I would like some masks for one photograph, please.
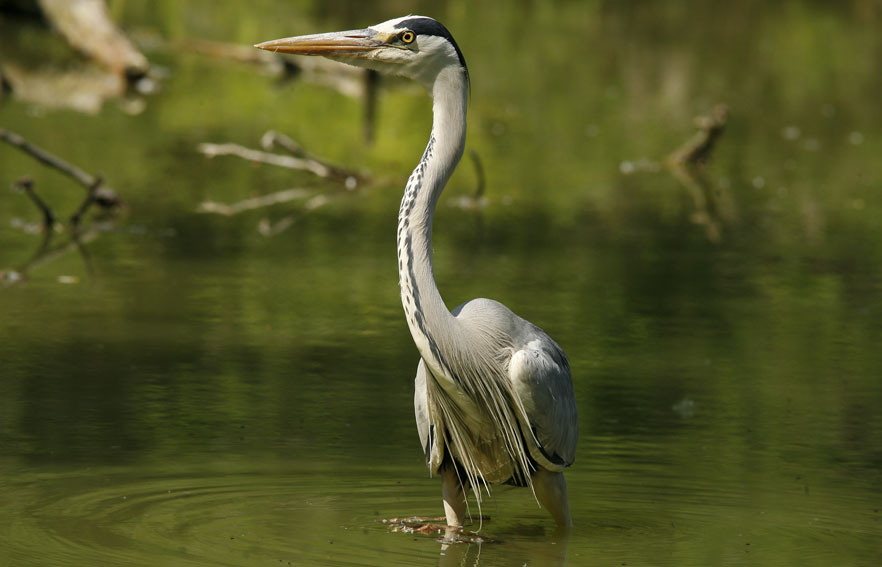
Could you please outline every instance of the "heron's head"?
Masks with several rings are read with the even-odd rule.
[[[468,74],[464,57],[449,31],[440,22],[428,17],[412,15],[394,19],[363,29],[284,38],[260,43],[254,47],[276,52],[305,55],[317,55],[388,74],[400,75],[416,80],[430,90],[436,79],[443,72],[453,70],[462,72],[467,80]]]

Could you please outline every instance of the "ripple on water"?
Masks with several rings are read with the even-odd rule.
[[[667,458],[653,458],[646,445],[597,440],[595,457],[567,473],[577,526],[568,540],[554,539],[549,519],[524,490],[495,487],[483,510],[489,517],[479,537],[453,547],[441,545],[433,537],[392,532],[379,519],[402,515],[437,515],[440,511],[438,479],[419,479],[419,468],[355,469],[350,464],[326,463],[314,468],[277,463],[191,469],[168,472],[152,469],[97,469],[59,474],[6,475],[0,482],[0,565],[425,565],[438,564],[523,565],[560,565],[566,561],[613,564],[697,565],[739,563],[746,557],[765,565],[783,564],[797,556],[803,565],[841,564],[834,559],[880,552],[877,535],[881,520],[873,505],[852,495],[870,493],[864,488],[846,492],[828,480],[805,490],[803,481],[780,473],[727,478],[673,465]]]
[[[387,475],[358,483],[327,471],[287,471],[276,475],[242,471],[176,474],[91,471],[75,474],[42,476],[37,480],[5,487],[6,536],[0,534],[0,547],[11,564],[94,565],[280,565],[308,562],[327,565],[396,564],[382,540],[392,536],[374,516],[393,500],[403,509],[419,507],[421,494],[404,491]],[[431,557],[437,555],[437,545],[421,547]],[[401,564],[421,551],[419,547],[401,557]]]

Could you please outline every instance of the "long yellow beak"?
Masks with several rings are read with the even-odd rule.
[[[258,48],[279,53],[307,55],[331,56],[350,54],[354,56],[376,49],[383,44],[372,30],[352,30],[346,31],[299,36],[279,39],[264,42],[254,45]]]

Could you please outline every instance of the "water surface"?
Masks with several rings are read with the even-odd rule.
[[[167,73],[155,94],[108,100],[95,116],[2,98],[0,124],[106,179],[128,203],[125,212],[109,222],[88,219],[89,239],[79,248],[61,231],[41,254],[37,212],[22,194],[0,191],[0,196],[0,480],[0,565],[876,565],[882,555],[882,245],[879,8],[873,2],[714,5],[544,2],[535,6],[424,2],[411,9],[444,19],[466,54],[473,80],[468,147],[479,155],[487,179],[484,208],[454,206],[472,195],[480,177],[469,158],[463,161],[436,214],[436,276],[449,306],[481,295],[497,299],[547,330],[568,352],[573,372],[582,430],[576,463],[567,474],[576,527],[564,538],[525,490],[494,487],[479,534],[471,543],[444,545],[434,537],[393,531],[383,519],[442,514],[439,482],[427,476],[413,423],[411,382],[417,361],[398,299],[394,238],[400,188],[423,149],[431,122],[427,97],[397,80],[382,83],[373,145],[364,143],[363,102],[307,80],[281,81],[257,67],[202,55],[185,42],[198,38],[244,44],[291,34],[356,27],[399,15],[400,6],[266,1],[251,9],[207,3],[110,2],[113,14]],[[202,142],[233,142],[253,147],[268,128],[284,132],[331,161],[371,172],[374,180],[352,192],[333,182],[232,158],[205,159],[196,149]],[[692,186],[658,164],[694,132],[692,119],[720,102],[731,108],[727,130]],[[8,147],[1,146],[0,184],[27,174],[61,218],[77,208],[83,189]],[[307,189],[307,198],[231,217],[197,213],[204,199],[227,203],[292,187]],[[4,54],[51,41],[44,27],[4,17]],[[695,187],[707,189],[713,207],[702,207]],[[265,237],[260,226],[290,227]]]

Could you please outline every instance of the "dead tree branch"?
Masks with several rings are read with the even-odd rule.
[[[0,128],[0,139],[16,147],[44,164],[56,169],[72,178],[84,186],[88,189],[94,184],[95,178],[91,175],[58,157],[38,147],[31,144],[19,135],[13,132]]]
[[[296,170],[308,171],[322,178],[332,178],[332,172],[329,167],[314,160],[282,155],[256,150],[232,143],[219,144],[209,143],[203,143],[198,146],[198,150],[204,155],[210,158],[218,156],[234,156],[254,162],[268,164]]]
[[[328,169],[330,178],[343,182],[347,189],[354,189],[359,185],[370,178],[369,174],[331,164],[320,158],[310,153],[297,142],[285,134],[270,129],[261,138],[261,145],[265,150],[269,150],[278,145],[293,155],[302,159],[319,164]]]
[[[86,197],[71,218],[71,224],[76,228],[78,228],[82,217],[91,205],[97,201],[97,193],[103,181],[102,176],[97,176],[94,181],[93,185],[90,187]]]
[[[709,116],[703,116],[695,118],[695,123],[698,131],[680,147],[669,155],[666,160],[671,165],[680,166],[688,164],[697,164],[704,163],[709,159],[709,155],[726,126],[728,118],[728,107],[723,104],[717,104],[712,110]]]
[[[103,179],[99,176],[94,176],[71,164],[59,157],[30,143],[21,136],[13,132],[0,128],[0,139],[19,149],[40,162],[65,174],[85,187],[87,191],[87,198],[90,202],[94,202],[107,209],[113,208],[121,205],[122,201],[115,191],[103,185]]]
[[[43,216],[43,229],[46,231],[51,231],[56,222],[55,216],[51,209],[35,191],[33,187],[33,180],[27,177],[23,177],[12,184],[12,189],[24,192],[38,208],[41,212]]]

